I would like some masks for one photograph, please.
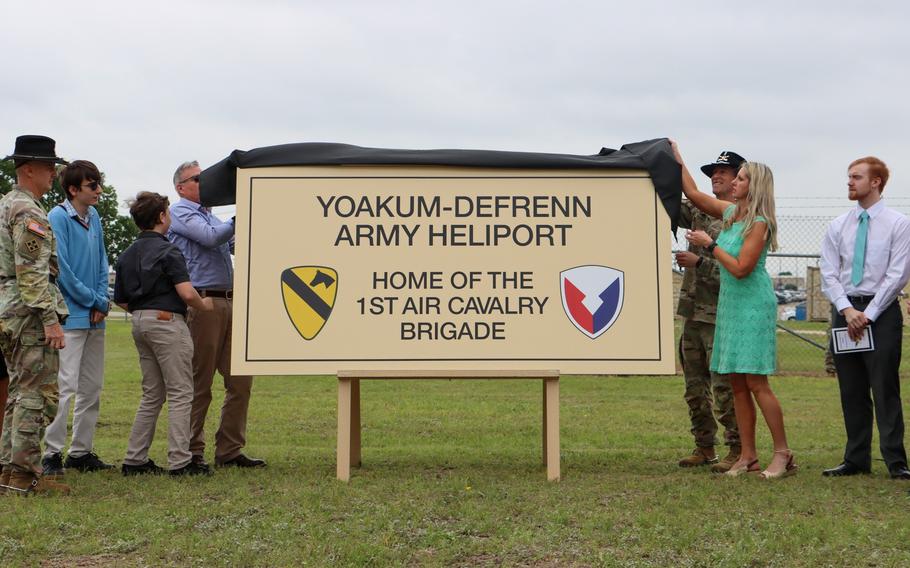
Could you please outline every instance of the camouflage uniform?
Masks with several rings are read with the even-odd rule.
[[[57,381],[58,351],[45,344],[44,327],[59,323],[69,311],[55,282],[58,266],[55,240],[45,211],[39,201],[29,192],[14,185],[14,189],[0,200],[0,347],[9,365],[10,376],[9,397],[5,410],[3,432],[0,438],[0,465],[12,465],[12,470],[40,475],[42,471],[40,443],[45,428],[54,418],[57,412],[58,392]]]
[[[698,447],[706,448],[714,446],[718,422],[725,427],[724,442],[729,446],[739,446],[739,435],[734,411],[732,386],[727,379],[710,371],[710,359],[713,346],[718,295],[720,286],[717,262],[703,247],[690,246],[690,250],[703,259],[699,267],[686,269],[680,292],[677,314],[685,318],[680,343],[680,355],[685,377],[685,399],[688,404],[693,436]],[[681,227],[705,231],[713,238],[717,238],[723,222],[700,211],[690,201],[683,201],[679,218]]]
[[[832,332],[833,320],[829,320],[829,326],[826,332],[827,336],[826,340],[825,357],[825,371],[830,376],[835,376],[836,374],[832,349]]]

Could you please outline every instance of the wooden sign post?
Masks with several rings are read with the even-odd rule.
[[[344,481],[350,480],[350,469],[361,465],[361,441],[360,380],[393,379],[541,379],[543,384],[542,407],[542,456],[548,481],[559,481],[560,475],[559,388],[559,373],[555,371],[536,371],[514,372],[506,376],[498,372],[484,371],[467,371],[456,374],[434,371],[404,373],[400,372],[392,374],[380,371],[339,371],[338,376],[338,421],[337,444],[337,479]]]

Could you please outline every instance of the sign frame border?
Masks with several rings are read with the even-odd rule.
[[[664,358],[661,323],[662,315],[661,307],[666,299],[661,296],[660,276],[667,268],[662,267],[660,260],[659,215],[665,211],[657,193],[654,189],[654,230],[653,241],[655,249],[656,274],[658,279],[657,294],[657,324],[656,328],[657,356],[652,358],[580,357],[573,358],[533,357],[516,358],[494,357],[388,358],[249,358],[249,334],[250,311],[249,292],[250,288],[253,226],[254,188],[256,180],[291,179],[345,179],[358,180],[381,179],[565,179],[652,179],[649,174],[638,175],[621,174],[617,175],[457,175],[337,175],[292,176],[284,175],[255,175],[249,177],[248,204],[246,287],[244,302],[246,310],[244,325],[244,345],[242,359],[243,363],[338,363],[341,369],[345,363],[414,363],[416,367],[423,363],[470,362],[517,364],[524,362],[540,363],[545,362],[625,362],[634,363],[661,362]]]

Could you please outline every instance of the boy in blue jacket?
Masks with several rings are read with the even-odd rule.
[[[93,163],[78,159],[67,166],[60,176],[67,200],[51,209],[48,217],[57,242],[59,265],[57,283],[71,312],[64,325],[66,348],[60,351],[60,367],[58,376],[59,402],[57,416],[45,432],[44,475],[61,475],[64,468],[85,471],[112,469],[112,465],[104,463],[93,451],[93,438],[99,414],[101,389],[103,384],[105,319],[110,309],[108,278],[109,267],[99,214],[93,206],[97,204],[103,190],[100,171]],[[62,451],[66,443],[68,411],[75,398],[72,440],[66,462],[62,461]]]

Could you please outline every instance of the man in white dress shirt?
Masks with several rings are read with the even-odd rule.
[[[873,416],[878,426],[881,453],[893,479],[910,479],[903,439],[904,429],[899,377],[903,320],[897,296],[908,281],[908,262],[910,258],[910,219],[885,205],[881,196],[889,176],[888,167],[878,158],[866,157],[851,162],[848,171],[848,196],[859,206],[831,221],[822,245],[821,264],[823,291],[835,308],[833,328],[847,328],[850,339],[859,340],[867,331],[873,339],[874,351],[834,354],[847,436],[847,441],[842,464],[823,472],[823,476],[845,476],[871,472]]]

